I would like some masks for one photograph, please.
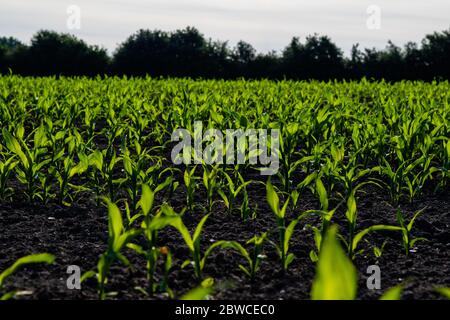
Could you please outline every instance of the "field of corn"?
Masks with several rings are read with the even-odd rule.
[[[210,81],[109,78],[26,78],[7,76],[0,79],[0,297],[22,299],[316,299],[436,299],[450,296],[450,274],[450,87],[449,83],[400,82],[392,84],[377,82]],[[178,128],[192,129],[195,121],[202,121],[204,128],[228,129],[269,128],[281,130],[279,172],[272,176],[261,175],[252,164],[178,165],[171,161],[171,134]],[[70,266],[79,266],[81,273],[81,290],[69,288]],[[368,288],[377,265],[381,273],[379,286]]]

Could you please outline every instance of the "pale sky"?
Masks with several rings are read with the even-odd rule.
[[[108,49],[111,54],[117,45],[139,29],[159,29],[167,31],[183,28],[189,25],[197,27],[207,38],[228,40],[232,46],[241,39],[251,43],[258,51],[281,50],[288,44],[294,35],[303,39],[310,34],[316,33],[329,36],[348,55],[351,45],[358,42],[363,47],[385,48],[388,39],[401,46],[408,41],[418,42],[428,33],[450,29],[450,0],[255,0],[71,0],[0,0],[0,36],[13,36],[27,43],[35,32],[40,29],[47,29],[71,33],[85,40],[90,44],[97,44]],[[81,29],[71,31],[67,26],[68,15],[67,8],[71,5],[77,5],[81,11]],[[369,16],[367,10],[370,5],[377,5],[381,10],[380,30],[369,30],[366,23]]]

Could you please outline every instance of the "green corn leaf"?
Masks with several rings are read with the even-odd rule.
[[[346,217],[349,222],[353,224],[356,220],[357,210],[356,202],[355,198],[354,193],[351,193],[347,201],[347,206]]]
[[[195,250],[194,246],[194,242],[188,230],[182,221],[181,217],[177,215],[174,215],[173,209],[169,206],[165,204],[161,209],[167,216],[156,220],[157,221],[152,221],[152,225],[160,224],[160,228],[165,225],[170,225],[179,231],[183,239],[191,252]],[[204,216],[203,221],[202,225],[206,220],[208,216]],[[200,226],[197,226],[197,230],[198,228]]]
[[[157,193],[164,189],[168,186],[173,182],[173,178],[170,176],[166,178],[164,182],[158,185],[155,189],[154,193]]]
[[[328,197],[327,192],[320,178],[317,178],[316,181],[316,189],[317,193],[319,196],[319,198],[322,210],[328,210]]]
[[[400,284],[389,289],[381,296],[379,300],[400,300],[403,290],[403,286],[404,285]]]
[[[18,259],[15,263],[0,274],[0,289],[3,285],[5,279],[10,276],[16,272],[21,268],[27,265],[32,264],[42,263],[51,264],[55,261],[55,257],[53,255],[46,253],[42,253],[44,254],[39,254],[29,255]]]
[[[127,243],[127,247],[133,250],[137,253],[141,255],[145,255],[146,253],[146,251],[140,246],[136,244],[132,243]]]
[[[240,270],[241,270],[249,277],[251,277],[251,274],[249,270],[244,266],[240,264],[238,265],[240,266],[238,266]]]
[[[284,219],[290,200],[289,197],[286,202],[284,204],[282,208],[279,212],[279,217],[283,219]]]
[[[200,286],[198,287],[193,289],[188,292],[184,295],[182,296],[180,300],[206,300],[208,296],[212,293],[213,289],[210,287],[205,288],[205,287]]]
[[[318,261],[319,259],[316,252],[313,250],[311,250],[309,254],[310,260],[314,263]]]
[[[119,209],[115,203],[114,203],[108,199],[106,199],[107,204],[108,208],[109,230],[109,234],[113,241],[112,245],[115,246],[116,241],[118,241],[120,236],[121,235],[123,230],[124,230],[122,217]]]
[[[411,248],[415,246],[415,244],[419,241],[428,241],[428,239],[421,237],[420,238],[416,238],[412,240],[411,241],[410,246]]]
[[[200,240],[202,230],[205,223],[209,217],[209,214],[203,217],[197,226],[195,230],[194,234],[192,238],[193,242],[196,243]]]
[[[224,203],[227,209],[228,208],[230,207],[230,204],[227,196],[222,190],[218,190],[217,192],[220,196],[224,202]]]
[[[291,253],[287,255],[286,258],[284,266],[285,269],[288,269],[289,266],[293,261],[295,257],[296,256],[292,253]]]
[[[319,258],[316,269],[316,276],[313,283],[311,294],[312,300],[352,300],[356,298],[357,288],[357,272],[351,261],[347,256],[337,240],[337,226],[331,226],[327,231],[322,248],[319,254]]]
[[[299,221],[299,219],[295,219],[290,223],[289,224],[285,231],[284,244],[284,253],[287,254],[289,250],[289,243],[294,231],[295,226],[296,226]]]
[[[352,251],[355,252],[358,244],[362,240],[364,236],[373,231],[402,231],[401,227],[386,225],[374,225],[372,226],[367,228],[363,230],[356,234],[353,240],[352,245]]]
[[[266,195],[268,203],[273,212],[278,216],[280,216],[279,202],[279,198],[275,190],[274,189],[272,184],[270,180],[269,180],[266,185],[266,191],[267,195]]]
[[[235,241],[223,241],[223,244],[222,242],[221,247],[225,249],[230,248],[235,250],[241,254],[250,264],[252,262],[250,255],[246,249],[239,243]]]
[[[25,167],[29,167],[30,163],[29,164],[28,158],[23,151],[21,146],[17,139],[12,136],[9,132],[9,131],[4,128],[3,128],[2,132],[7,148],[12,152],[16,154],[20,159],[22,163]]]
[[[142,233],[142,230],[139,230],[134,229],[127,231],[120,235],[118,239],[114,242],[114,246],[113,249],[118,255],[123,246],[124,246],[133,239]]]
[[[142,210],[144,215],[147,216],[152,208],[153,207],[154,199],[155,194],[154,193],[150,188],[148,185],[144,184],[142,186],[142,193],[141,198],[139,202],[139,204]]]
[[[4,301],[9,300],[15,297],[17,293],[17,291],[13,291],[9,292],[1,296],[0,297],[0,301]]]
[[[450,288],[446,287],[441,287],[443,288],[437,288],[434,290],[446,298],[450,300]]]
[[[420,210],[415,213],[413,217],[410,221],[407,226],[407,230],[410,232],[411,231],[417,217],[422,213],[423,213],[426,208],[424,208]]]
[[[188,259],[184,261],[181,265],[181,269],[183,269],[187,267],[187,266],[191,264],[192,261]]]

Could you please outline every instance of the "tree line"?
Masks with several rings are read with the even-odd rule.
[[[233,48],[226,42],[208,39],[194,27],[188,27],[174,32],[166,32],[158,30],[139,30],[121,43],[111,57],[104,48],[88,44],[72,35],[45,30],[35,33],[28,45],[12,37],[0,37],[0,73],[6,74],[10,73],[35,76],[62,75],[69,76],[122,75],[135,76],[208,78],[291,79],[299,80],[310,79],[324,80],[335,79],[359,79],[363,77],[393,81],[404,79],[417,80],[450,80],[450,29],[426,35],[420,44],[409,42],[401,48],[389,41],[385,49],[360,49],[358,45],[353,46],[349,57],[345,57],[342,50],[327,36],[311,35],[302,41],[296,37],[280,52],[258,53],[251,44],[240,40]]]

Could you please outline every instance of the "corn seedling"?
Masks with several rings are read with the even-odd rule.
[[[352,192],[347,200],[347,209],[345,215],[347,220],[348,226],[348,236],[347,240],[342,240],[347,244],[348,252],[348,256],[352,259],[360,252],[356,252],[357,247],[362,238],[370,232],[375,231],[397,231],[401,229],[395,226],[383,225],[374,225],[367,228],[357,233],[356,232],[357,224],[356,226],[357,216],[357,209],[356,198]]]
[[[128,149],[123,150],[122,157],[123,165],[126,176],[126,190],[130,198],[131,202],[131,207],[130,209],[133,215],[136,213],[138,201],[138,192],[139,184],[142,183],[143,178],[143,168],[145,163],[146,157],[146,152],[141,150],[140,146],[136,141],[136,145],[137,153],[136,160],[133,159]]]
[[[416,173],[412,173],[412,171],[410,175],[405,176],[405,182],[406,186],[405,189],[407,190],[410,203],[412,203],[414,198],[420,194],[427,180],[432,179],[433,174],[439,171],[439,169],[431,165],[431,163],[433,156],[424,155],[420,158],[414,162],[413,166],[416,170],[418,166],[419,168]]]
[[[278,244],[272,242],[278,252],[283,270],[287,270],[289,266],[295,258],[294,254],[289,252],[289,244],[295,228],[299,221],[310,214],[314,213],[314,211],[309,211],[304,213],[293,220],[288,224],[286,220],[286,211],[288,207],[289,203],[289,198],[285,201],[284,205],[280,208],[280,203],[278,195],[269,179],[266,185],[266,196],[269,206],[276,217],[278,229],[279,240]]]
[[[218,192],[219,194],[222,198],[228,210],[228,213],[231,214],[233,210],[234,204],[235,201],[240,192],[244,190],[251,182],[251,181],[244,182],[244,180],[241,175],[242,174],[238,173],[240,184],[239,186],[235,185],[235,184],[229,175],[225,172],[222,172],[225,176],[228,183],[226,184],[228,190],[225,192],[219,189]]]
[[[374,225],[360,231],[360,232],[356,233],[352,239],[352,242],[348,242],[341,237],[342,241],[347,245],[349,258],[350,256],[352,260],[353,260],[357,254],[359,254],[363,252],[363,250],[357,251],[358,245],[365,236],[370,233],[374,231],[401,231],[401,228],[396,226],[384,225]]]
[[[41,169],[50,162],[50,159],[43,159],[43,155],[47,153],[45,148],[46,140],[42,125],[40,128],[35,131],[34,138],[34,147],[30,149],[22,139],[23,133],[23,127],[18,128],[19,133],[17,138],[12,136],[6,128],[2,128],[3,138],[7,147],[12,153],[16,155],[19,160],[19,164],[15,167],[17,174],[18,180],[26,186],[26,195],[31,201],[37,197],[42,198],[38,191],[36,184],[41,174]]]
[[[257,236],[256,235],[245,243],[248,245],[253,245],[253,248],[250,252],[245,249],[242,245],[235,241],[229,241],[222,244],[222,248],[231,248],[239,252],[246,261],[248,265],[247,267],[240,264],[239,267],[250,279],[253,283],[256,274],[260,268],[261,261],[266,257],[262,253],[264,244],[267,239],[267,232]]]
[[[256,204],[254,209],[250,208],[249,203],[249,199],[247,190],[245,187],[242,189],[243,195],[243,197],[241,205],[239,209],[240,211],[240,215],[243,221],[245,221],[249,219],[249,218],[254,219],[256,218],[257,211],[258,205]]]
[[[402,241],[406,256],[408,256],[411,250],[418,241],[424,241],[428,240],[422,237],[416,238],[412,238],[411,232],[417,217],[427,208],[424,208],[414,213],[413,217],[409,222],[407,225],[403,214],[401,210],[397,208],[397,220],[400,226],[400,229],[402,233]]]
[[[312,210],[309,212],[319,215],[321,218],[321,227],[319,228],[312,226],[308,226],[313,232],[317,252],[313,250],[310,251],[310,260],[316,263],[318,259],[318,255],[320,252],[322,244],[322,240],[326,233],[333,217],[338,208],[341,206],[342,202],[341,202],[333,209],[329,211],[329,203],[328,194],[326,189],[322,182],[321,178],[317,177],[315,183],[315,191],[319,198],[321,210]],[[310,177],[313,179],[316,175]]]
[[[205,215],[198,224],[192,236],[184,224],[180,215],[175,213],[172,208],[167,205],[163,205],[161,209],[165,214],[165,218],[158,219],[152,222],[152,228],[160,228],[170,225],[180,232],[183,239],[191,254],[192,260],[186,260],[182,266],[183,268],[190,264],[194,266],[195,275],[198,281],[202,280],[203,271],[208,257],[214,249],[222,245],[225,241],[218,241],[209,246],[202,255],[200,243],[203,227],[209,216],[210,215]]]
[[[196,183],[197,177],[195,177],[195,171],[197,167],[195,165],[194,167],[190,169],[186,168],[184,172],[183,179],[187,191],[187,195],[186,199],[188,211],[192,213],[194,212],[194,196],[196,189],[197,184]]]
[[[387,243],[387,240],[385,240],[380,247],[376,246],[373,246],[373,251],[374,255],[378,260],[381,257],[384,251],[385,247]]]
[[[161,247],[159,250],[160,255],[164,256],[165,257],[164,264],[164,271],[163,278],[160,285],[160,291],[163,292],[167,292],[170,298],[174,298],[174,294],[172,290],[169,285],[169,275],[171,271],[173,265],[172,264],[172,255],[168,247]]]
[[[158,219],[162,219],[160,211],[155,215],[151,214],[154,204],[154,199],[155,195],[159,190],[152,191],[147,185],[142,185],[142,195],[139,204],[142,210],[143,221],[142,222],[141,227],[147,243],[147,247],[146,249],[134,243],[128,243],[126,246],[144,256],[146,261],[148,288],[149,293],[151,294],[155,293],[156,285],[154,282],[154,277],[158,259],[161,253],[161,249],[157,247],[158,231],[166,226],[163,224],[157,223]],[[171,256],[169,262],[171,266]],[[136,216],[132,218],[135,219]]]
[[[210,171],[205,164],[204,166],[203,164],[203,184],[206,190],[207,200],[207,212],[211,214],[214,203],[214,192],[218,190],[220,187],[218,180],[219,165],[212,167]]]
[[[76,175],[82,174],[87,170],[89,165],[87,157],[81,154],[79,156],[80,160],[79,163],[75,164],[73,159],[70,155],[66,157],[63,162],[63,167],[61,172],[56,172],[57,179],[59,184],[59,203],[62,204],[69,205],[69,203],[65,202],[65,199],[70,196],[68,190],[69,185],[70,187],[70,180]]]
[[[98,285],[98,293],[101,300],[105,299],[107,295],[105,290],[110,269],[112,264],[117,260],[118,260],[128,267],[130,263],[126,257],[120,251],[135,237],[141,233],[141,231],[133,229],[129,230],[125,230],[123,223],[122,216],[120,211],[116,204],[105,198],[105,202],[107,203],[108,211],[108,246],[106,252],[102,254],[97,264],[97,271],[87,271],[81,278],[81,282],[82,282],[91,277],[96,277]]]

